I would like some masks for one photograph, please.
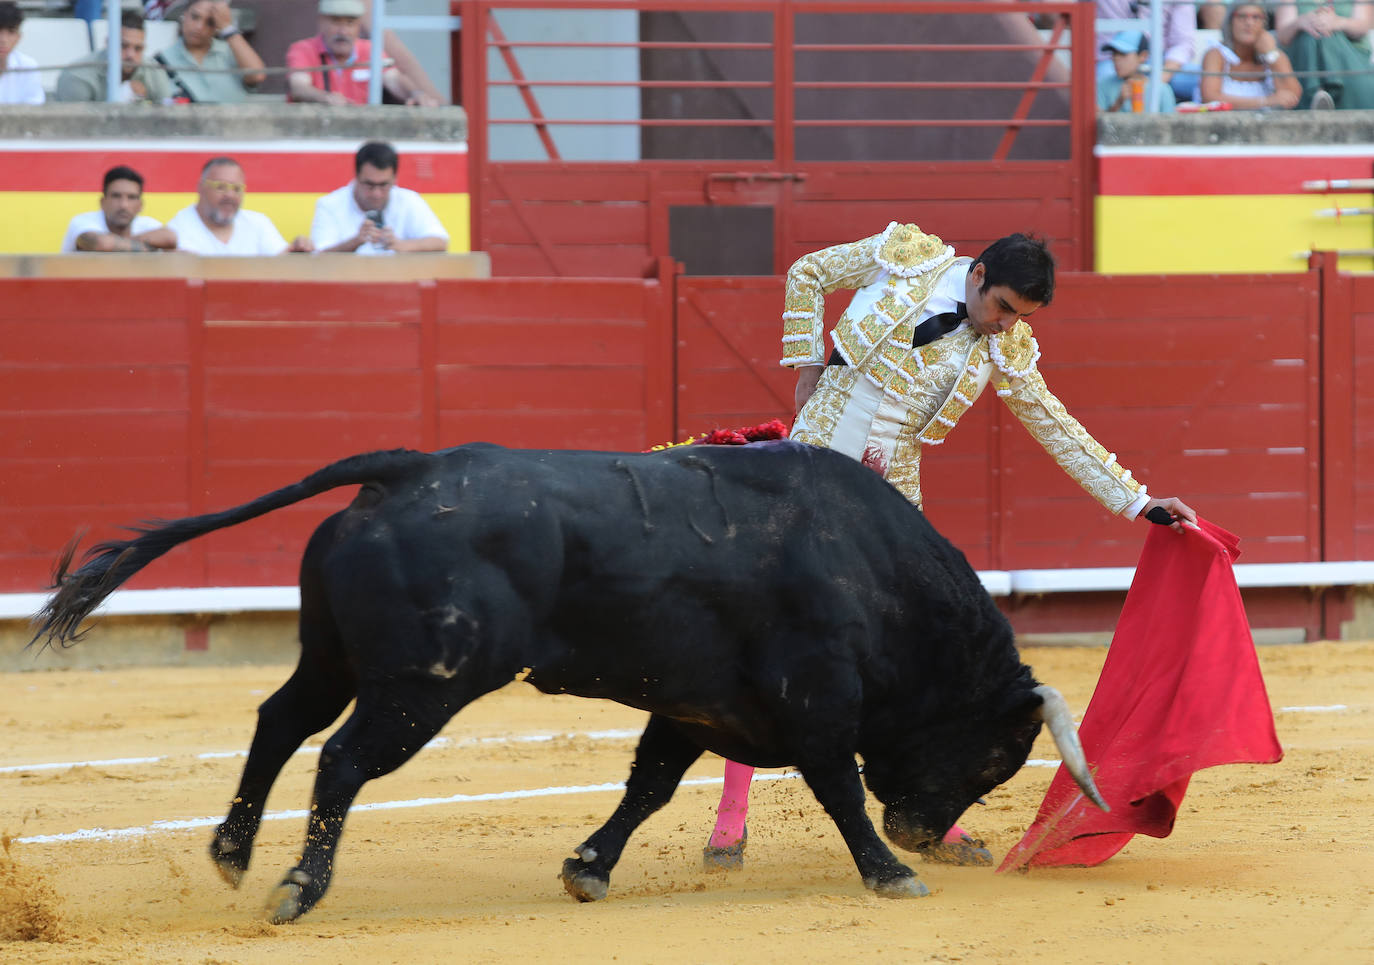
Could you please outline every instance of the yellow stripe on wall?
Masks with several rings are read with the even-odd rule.
[[[1337,219],[1315,217],[1315,210],[1333,207],[1371,207],[1374,194],[1323,195],[1100,196],[1096,198],[1096,272],[1107,274],[1180,273],[1269,273],[1306,271],[1307,261],[1300,251],[1374,247],[1374,216],[1366,215]],[[1374,258],[1345,256],[1340,262],[1342,270],[1367,271],[1374,267]]]
[[[92,192],[0,192],[0,209],[5,212],[8,227],[0,236],[0,254],[57,253],[71,218],[80,213],[99,209],[100,194]],[[309,233],[318,194],[273,193],[250,193],[244,207],[268,215],[287,240]],[[428,194],[423,197],[450,233],[449,253],[467,253],[470,249],[470,195],[462,194]],[[196,203],[195,193],[150,193],[145,196],[143,213],[164,223],[185,206]]]

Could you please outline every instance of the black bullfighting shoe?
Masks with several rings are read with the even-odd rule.
[[[920,853],[926,860],[941,863],[964,866],[992,866],[993,858],[989,850],[985,848],[982,840],[964,834],[955,840],[945,840],[921,849]]]
[[[747,826],[740,840],[732,845],[724,847],[717,847],[707,846],[703,848],[703,869],[707,871],[729,871],[742,869],[744,861],[744,853],[747,841]]]

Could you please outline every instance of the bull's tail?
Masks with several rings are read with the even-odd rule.
[[[428,453],[401,449],[356,455],[331,464],[301,480],[233,508],[214,513],[168,521],[154,520],[130,529],[140,534],[133,539],[103,542],[88,550],[79,570],[68,572],[80,539],[80,533],[65,547],[54,568],[52,590],[56,591],[32,621],[37,630],[29,646],[43,639],[43,645],[70,645],[80,638],[79,626],[103,600],[140,570],[176,546],[213,531],[241,523],[341,486],[384,481],[425,466],[433,457]]]

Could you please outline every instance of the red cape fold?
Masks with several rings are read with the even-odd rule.
[[[1232,565],[1239,554],[1237,536],[1199,518],[1199,528],[1179,534],[1164,526],[1151,526],[1099,680],[1078,732],[1098,787],[1112,810],[1105,814],[1086,799],[1061,765],[1031,827],[1002,863],[998,871],[1036,866],[1097,865],[1121,850],[1134,834],[1168,837],[1193,772],[1227,763],[1273,763],[1283,756]]]

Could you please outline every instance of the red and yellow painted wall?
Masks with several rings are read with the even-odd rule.
[[[196,186],[202,164],[213,156],[232,156],[244,166],[247,188],[244,207],[267,214],[286,238],[309,234],[316,199],[353,179],[353,155],[362,142],[306,140],[229,141],[217,139],[174,138],[156,142],[145,139],[11,142],[0,144],[0,254],[57,253],[71,216],[98,208],[104,172],[113,166],[126,163],[145,177],[144,214],[165,222],[180,209],[196,201]],[[400,156],[399,185],[420,192],[450,232],[450,252],[470,251],[467,144],[440,144],[432,142],[398,142],[394,145]]]
[[[1103,274],[1168,273],[1300,272],[1306,270],[1308,250],[1374,249],[1374,215],[1318,218],[1317,209],[1373,206],[1374,194],[1345,192],[1315,193],[1302,191],[1303,181],[1374,177],[1374,145],[1282,148],[1220,145],[1203,147],[1097,147],[1098,187],[1095,214],[1096,235],[1095,270]],[[1371,257],[1342,257],[1341,269],[1366,272],[1374,267]]]
[[[1304,193],[1303,181],[1374,177],[1374,147],[1360,146],[1274,148],[1255,146],[1163,147],[1101,147],[1096,150],[1098,193],[1095,204],[1095,270],[1103,274],[1300,272],[1306,269],[1306,251],[1374,248],[1374,215],[1321,218],[1314,213],[1322,208],[1374,206],[1374,193]],[[286,238],[308,233],[316,198],[350,181],[357,142],[308,140],[233,141],[179,138],[155,143],[145,139],[9,142],[0,146],[0,254],[56,252],[71,216],[97,208],[103,171],[117,164],[129,164],[146,177],[144,213],[163,221],[194,200],[200,165],[212,155],[233,155],[244,165],[248,188],[245,206],[269,215]],[[400,143],[400,184],[421,192],[451,232],[450,252],[467,252],[472,245],[466,144]],[[1374,270],[1374,258],[1354,256],[1341,259],[1343,270]]]

